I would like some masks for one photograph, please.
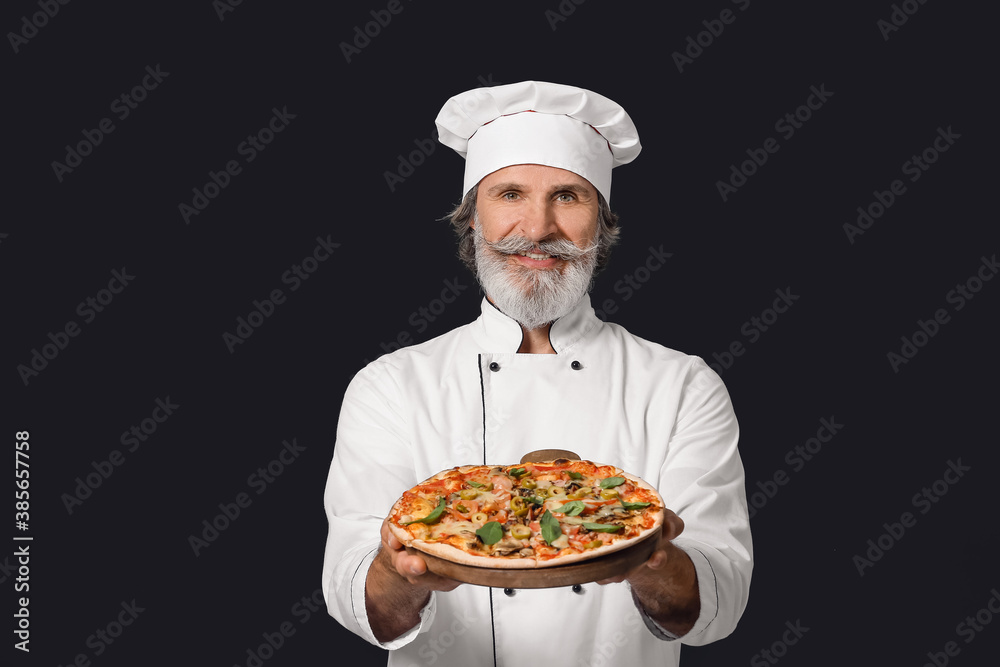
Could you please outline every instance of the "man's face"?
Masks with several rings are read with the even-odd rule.
[[[490,299],[502,311],[529,329],[535,329],[566,314],[584,294],[589,286],[597,258],[598,192],[587,180],[576,174],[559,168],[537,165],[515,165],[493,172],[480,181],[477,198],[477,219],[472,223],[475,230],[477,269],[480,281]]]

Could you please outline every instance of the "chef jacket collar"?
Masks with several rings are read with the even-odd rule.
[[[522,342],[523,335],[521,327],[516,321],[503,313],[484,297],[481,304],[482,315],[474,322],[474,328],[478,342],[488,352],[517,352]],[[549,333],[550,344],[557,353],[563,353],[576,344],[602,322],[597,318],[591,305],[589,294],[585,294],[570,312],[552,323]]]

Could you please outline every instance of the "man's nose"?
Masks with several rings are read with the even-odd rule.
[[[523,210],[523,216],[519,224],[520,231],[524,237],[537,243],[555,235],[558,229],[556,212],[549,202],[545,201],[537,202],[537,200]]]

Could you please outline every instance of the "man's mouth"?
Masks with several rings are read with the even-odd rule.
[[[525,257],[539,261],[549,259],[555,257],[552,255],[543,253],[527,252],[519,252],[515,254]]]

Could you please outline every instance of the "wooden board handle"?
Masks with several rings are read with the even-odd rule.
[[[572,451],[557,449],[546,449],[530,452],[522,457],[520,463],[548,461],[563,458],[573,460],[580,460],[580,456]]]

